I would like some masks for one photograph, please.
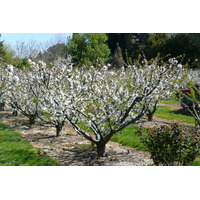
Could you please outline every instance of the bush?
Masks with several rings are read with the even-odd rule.
[[[138,133],[142,136],[142,140],[147,147],[149,152],[151,153],[151,156],[155,165],[158,166],[160,165],[165,166],[185,166],[190,165],[193,163],[197,156],[200,151],[200,132],[196,130],[186,130],[188,129],[182,127],[177,124],[174,124],[170,126],[172,127],[163,126],[159,127],[155,127],[151,129],[150,128],[146,130],[146,134],[141,128]]]

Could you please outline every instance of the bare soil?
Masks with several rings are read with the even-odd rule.
[[[126,147],[114,142],[109,141],[106,147],[107,156],[99,159],[96,154],[95,148],[90,142],[79,135],[69,125],[65,125],[60,135],[62,136],[56,137],[55,129],[52,125],[39,121],[37,121],[35,125],[29,125],[28,119],[19,114],[19,115],[15,117],[8,111],[0,111],[0,122],[7,124],[10,128],[19,132],[25,140],[30,142],[33,146],[41,150],[41,156],[46,155],[50,156],[53,160],[57,160],[61,166],[141,166],[152,165],[153,163],[148,152],[141,151],[130,147]],[[168,124],[174,123],[174,120],[164,120],[154,116],[154,121],[148,122],[146,118],[142,119],[136,124],[140,126],[151,127],[155,125],[155,124],[159,125]]]

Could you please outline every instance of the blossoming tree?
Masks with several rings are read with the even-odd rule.
[[[165,84],[164,87],[159,93],[156,97],[157,100],[156,100],[147,112],[146,114],[148,118],[148,121],[152,121],[153,120],[153,116],[157,109],[157,105],[161,100],[168,99],[174,96],[174,92],[177,88],[178,89],[183,86],[184,83],[179,81],[179,80],[174,82],[173,80],[176,76],[175,74],[168,75],[170,76],[166,78],[168,78],[169,84]],[[182,67],[182,65],[177,63],[179,62],[171,57],[168,61],[170,65],[169,66],[170,69],[174,64],[178,69],[177,71],[177,77],[178,77],[182,76],[181,80],[187,80],[187,76],[186,69],[183,74]],[[155,58],[155,61],[153,58],[153,63],[155,63],[159,62],[159,58]],[[169,82],[172,81],[171,83]],[[175,75],[175,77],[173,76]],[[173,83],[175,84],[172,84]]]
[[[21,69],[17,69],[15,67],[11,78],[12,79],[12,83],[10,87],[7,91],[5,95],[7,103],[13,108],[20,112],[25,116],[29,118],[30,124],[34,124],[37,116],[38,105],[37,98],[35,97],[39,96],[40,92],[36,87],[36,83],[35,85],[34,82],[35,79],[32,74],[31,70],[27,68]]]
[[[71,108],[66,116],[67,119],[76,131],[85,138],[96,144],[98,156],[103,156],[105,153],[105,148],[107,143],[113,135],[129,125],[138,121],[157,100],[157,97],[161,94],[170,93],[178,87],[178,83],[181,82],[183,76],[184,70],[180,64],[173,58],[168,64],[159,67],[157,60],[150,64],[145,61],[142,66],[138,67],[134,66],[130,66],[126,69],[122,68],[118,70],[110,70],[105,66],[100,69],[91,68],[87,70],[76,70],[76,74],[70,82],[71,84],[70,88],[72,96],[70,103]],[[79,125],[83,124],[90,128],[89,132]]]
[[[96,144],[98,156],[105,156],[105,148],[107,143],[113,135],[129,125],[138,121],[155,103],[159,96],[169,94],[178,87],[178,84],[182,81],[184,70],[181,65],[177,63],[176,59],[171,59],[169,63],[159,66],[157,58],[154,62],[150,63],[145,60],[141,66],[128,66],[128,68],[114,69],[110,69],[106,66],[99,68],[91,67],[73,68],[71,64],[64,65],[62,63],[55,66],[48,67],[42,62],[38,64],[32,62],[30,68],[26,73],[19,72],[18,86],[15,86],[16,90],[13,102],[17,102],[17,106],[21,102],[23,103],[19,106],[33,109],[32,113],[36,114],[42,119],[54,124],[56,128],[56,135],[58,136],[65,122],[70,123],[77,133]],[[26,92],[22,92],[27,86]],[[27,104],[30,99],[30,104]],[[19,73],[25,73],[22,75]]]
[[[6,67],[4,66],[0,66],[0,110],[4,110],[3,109],[5,105],[5,96],[6,90],[7,92],[9,88],[15,83],[16,79],[16,77],[13,73],[14,70],[12,65],[7,65]]]
[[[38,99],[38,105],[40,112],[37,113],[39,118],[44,121],[50,123],[54,125],[56,129],[56,136],[59,136],[62,129],[66,120],[66,116],[65,118],[66,113],[70,108],[69,102],[67,100],[69,96],[68,83],[69,79],[68,81],[69,72],[71,72],[72,68],[71,60],[69,59],[70,60],[65,60],[65,64],[64,66],[62,62],[60,62],[54,65],[49,68],[43,63],[42,67],[42,71],[39,70],[33,66],[34,70],[37,75],[37,87],[41,89],[40,90],[41,95]]]

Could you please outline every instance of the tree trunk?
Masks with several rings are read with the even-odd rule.
[[[148,121],[153,121],[153,114],[155,113],[148,113],[146,114],[148,118]]]
[[[5,103],[0,103],[0,111],[4,111]]]
[[[157,109],[157,103],[159,102],[156,102],[153,108],[153,110],[148,110],[146,114],[148,118],[148,121],[153,121],[153,116]]]
[[[14,116],[18,116],[18,111],[17,110],[13,110],[12,115]]]
[[[97,149],[98,158],[99,157],[104,157],[105,155],[105,150],[106,144],[102,143],[104,144],[100,143],[96,143]]]
[[[29,119],[29,124],[31,125],[35,124],[35,122],[36,116],[34,115],[35,116],[30,116]]]
[[[59,124],[55,126],[56,128],[56,137],[60,136],[60,132],[61,132],[63,126]]]

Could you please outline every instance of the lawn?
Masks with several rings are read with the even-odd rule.
[[[161,103],[166,104],[173,104],[180,105],[180,102],[175,99],[165,99],[167,100],[162,100]]]
[[[141,142],[140,138],[136,133],[136,131],[139,129],[133,125],[129,125],[129,126],[125,128],[121,131],[117,133],[113,136],[111,140],[115,142],[117,142],[125,146],[127,146],[135,148],[146,151],[147,149],[145,145]]]
[[[155,116],[157,116],[164,119],[173,120],[179,120],[181,122],[185,122],[189,123],[194,124],[195,122],[194,118],[192,116],[184,115],[180,113],[179,113],[176,111],[171,109],[167,106],[163,106],[159,105],[157,107],[157,111],[155,112]]]
[[[0,124],[0,166],[55,166],[59,165],[57,161],[53,161],[50,157],[44,156],[43,156],[41,151],[40,150],[33,147],[30,143],[23,140],[20,134],[16,132],[11,130],[5,125],[1,123]]]

